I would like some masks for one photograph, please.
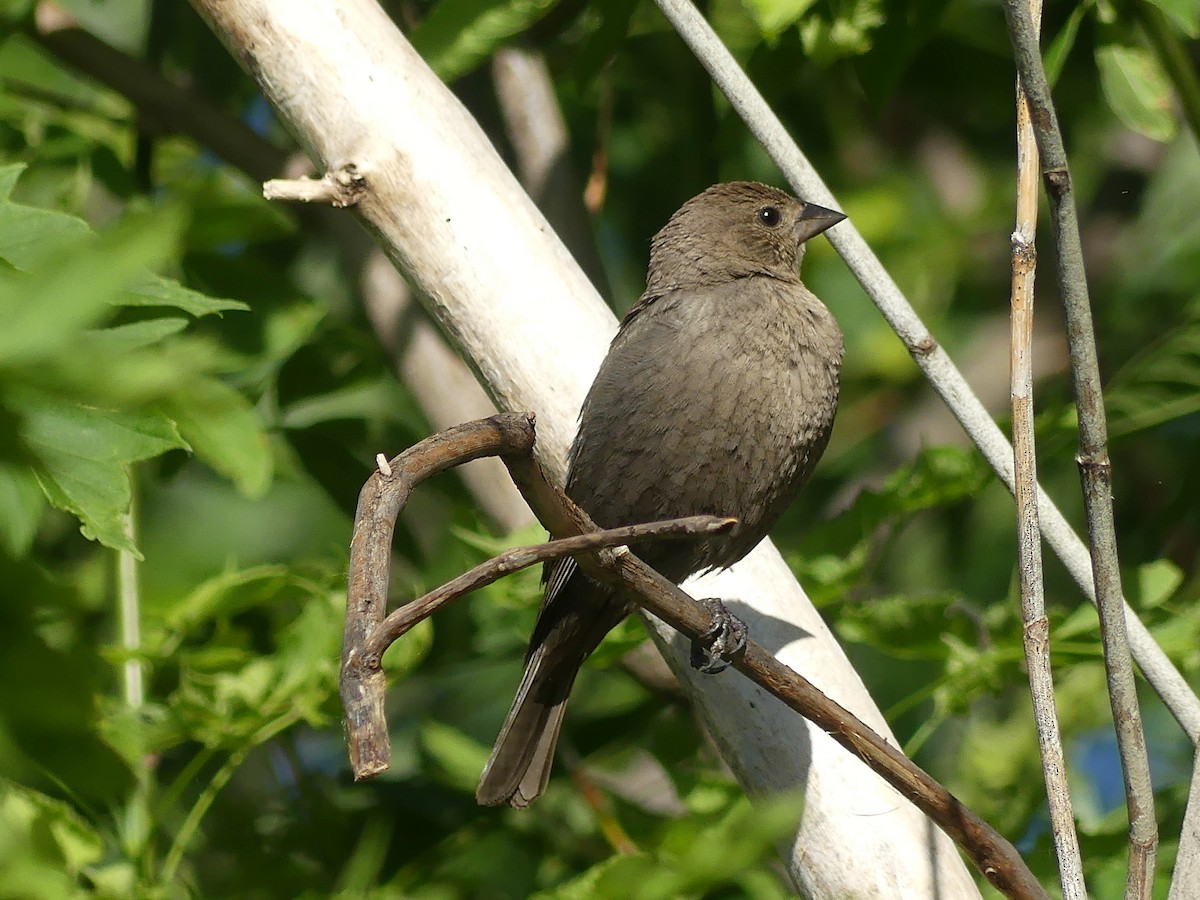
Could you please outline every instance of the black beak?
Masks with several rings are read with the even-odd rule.
[[[794,228],[798,243],[806,241],[820,234],[845,219],[846,215],[840,212],[828,209],[812,203],[804,203],[804,209],[797,218]]]

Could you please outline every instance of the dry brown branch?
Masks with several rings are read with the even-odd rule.
[[[527,567],[566,556],[609,549],[645,540],[698,535],[714,535],[727,531],[736,524],[736,519],[702,515],[601,530],[536,545],[511,549],[482,563],[447,583],[390,613],[372,633],[358,660],[367,668],[380,666],[383,655],[391,644],[432,613],[471,592]]]
[[[507,413],[439,433],[390,461],[391,477],[375,472],[361,492],[352,541],[346,635],[343,649],[342,694],[356,779],[370,776],[386,769],[390,752],[383,710],[385,680],[380,661],[388,645],[422,617],[470,590],[526,565],[557,556],[593,551],[575,558],[590,577],[620,585],[636,602],[692,640],[701,640],[712,624],[708,610],[624,549],[594,552],[599,548],[690,529],[690,533],[728,527],[732,520],[708,517],[601,532],[544,474],[532,453],[534,437],[532,416]],[[549,532],[560,539],[552,544],[512,551],[477,568],[385,618],[392,526],[412,490],[422,480],[459,462],[490,454],[501,456],[524,497]],[[951,836],[986,877],[1009,898],[1043,898],[1047,896],[1010,843],[957,800],[947,790],[868,727],[752,640],[731,665],[822,729],[920,808]]]
[[[1086,893],[1055,700],[1050,653],[1050,627],[1045,608],[1040,526],[1038,509],[1033,394],[1033,319],[1036,261],[1035,237],[1039,194],[1039,156],[1024,87],[1017,79],[1017,163],[1016,226],[1012,236],[1011,397],[1019,571],[1025,657],[1060,878],[1064,900],[1084,900]],[[1033,22],[1041,21],[1041,0],[1030,0]]]
[[[390,743],[382,709],[382,657],[390,646],[419,622],[447,604],[520,569],[563,556],[598,551],[644,540],[723,533],[736,524],[736,519],[711,516],[695,516],[583,533],[534,546],[508,550],[383,617],[390,581],[390,546],[396,520],[416,485],[440,471],[485,456],[532,452],[533,416],[508,415],[481,420],[438,433],[388,462],[380,453],[375,471],[361,491],[352,538],[345,633],[342,655],[341,691],[346,715],[352,769],[356,781],[375,776],[389,766]]]

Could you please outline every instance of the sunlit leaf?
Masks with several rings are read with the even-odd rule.
[[[488,748],[471,739],[456,729],[438,721],[431,720],[423,723],[420,730],[420,738],[423,752],[428,755],[439,777],[465,792],[473,792],[488,755]]]
[[[12,365],[33,362],[58,349],[78,331],[93,324],[109,313],[109,307],[119,292],[147,269],[161,264],[175,245],[182,223],[179,213],[165,212],[146,217],[132,217],[94,238],[72,239],[71,251],[53,260],[20,248],[14,255],[23,260],[34,260],[38,268],[30,273],[9,274],[0,279],[0,320],[6,324],[0,332],[0,364]],[[27,215],[12,204],[0,204],[0,244],[13,244],[17,234],[29,226]],[[64,226],[62,219],[53,217],[34,230],[73,232],[72,226]]]
[[[1166,559],[1160,559],[1137,567],[1137,607],[1143,609],[1160,605],[1168,601],[1184,581],[1184,573],[1176,564]]]
[[[1173,96],[1168,79],[1155,57],[1143,47],[1109,43],[1096,48],[1096,58],[1103,93],[1111,109],[1125,125],[1155,140],[1165,142],[1174,138],[1178,126],[1173,109]]]
[[[824,15],[811,15],[806,17],[800,27],[801,38],[806,54],[819,64],[827,65],[839,59],[866,53],[872,47],[872,33],[885,21],[882,0],[851,0],[847,3],[835,5],[833,18],[828,18]]]
[[[269,487],[273,465],[273,459],[261,418],[241,394],[214,378],[204,378],[194,383],[186,394],[174,396],[164,405],[164,410],[176,424],[182,437],[199,457],[214,470],[231,480],[241,492],[250,497],[261,497]]]
[[[1195,0],[1146,0],[1148,2],[1162,10],[1174,25],[1180,29],[1186,37],[1193,39],[1200,37],[1200,3]]]
[[[134,280],[120,298],[121,304],[131,306],[170,306],[187,312],[194,316],[202,316],[229,311],[248,311],[250,307],[239,301],[212,297],[190,289],[170,279],[151,274],[146,274]]]
[[[1058,33],[1050,43],[1044,53],[1044,63],[1047,79],[1052,86],[1056,83],[1070,53],[1074,46],[1080,25],[1088,8],[1086,4],[1080,3],[1071,13]]]
[[[798,22],[814,4],[816,0],[742,0],[745,6],[767,40],[773,40],[786,29]]]
[[[24,418],[23,437],[37,459],[34,471],[50,503],[79,517],[84,535],[113,548],[138,552],[128,536],[125,518],[131,495],[129,464],[187,446],[172,423],[162,415],[82,407],[40,396],[20,395],[11,405]]]
[[[45,497],[32,471],[28,467],[0,460],[0,510],[4,511],[0,518],[0,546],[15,559],[24,556],[31,546],[41,517],[46,507]]]
[[[25,168],[24,164],[10,164],[0,168],[0,257],[18,269],[29,270],[45,262],[63,257],[69,248],[77,244],[91,233],[84,220],[59,211],[36,208],[11,202],[10,195]]]

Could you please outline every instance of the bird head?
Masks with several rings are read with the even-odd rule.
[[[796,280],[805,242],[846,218],[843,214],[796,198],[776,188],[751,181],[716,184],[685,203],[652,240],[650,271],[650,290],[717,283],[759,274],[786,280]]]

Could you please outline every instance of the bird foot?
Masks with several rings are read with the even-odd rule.
[[[746,646],[748,630],[744,622],[731,614],[719,598],[709,598],[699,601],[709,610],[712,620],[708,629],[693,641],[691,649],[691,666],[701,672],[707,674],[716,674],[727,668],[734,657],[743,652]]]

